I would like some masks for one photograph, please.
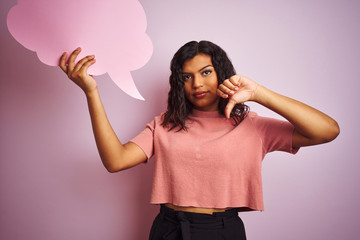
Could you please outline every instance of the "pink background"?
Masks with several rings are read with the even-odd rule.
[[[110,120],[120,139],[124,142],[136,135],[153,116],[165,110],[168,87],[169,62],[176,50],[187,41],[206,39],[213,41],[223,47],[232,59],[237,71],[276,91],[300,100],[324,111],[336,119],[341,127],[341,134],[334,142],[322,146],[304,148],[295,156],[284,153],[270,153],[264,161],[263,169],[265,212],[241,213],[250,240],[263,239],[328,239],[357,239],[360,234],[359,209],[360,158],[355,154],[358,147],[359,123],[360,58],[360,1],[279,1],[197,1],[189,0],[179,1],[141,0],[147,16],[148,26],[147,32],[154,44],[153,56],[145,67],[132,73],[135,82],[146,102],[134,99],[123,92],[105,75],[97,77],[102,98]],[[49,240],[78,239],[122,239],[131,240],[146,239],[153,219],[159,207],[149,205],[153,162],[120,173],[110,174],[102,167],[93,138],[85,98],[81,91],[67,79],[60,69],[42,64],[33,52],[26,49],[12,38],[6,26],[6,16],[9,9],[16,4],[16,0],[2,0],[0,4],[1,55],[0,62],[0,192],[0,239],[45,239]],[[276,115],[256,104],[250,104],[253,109],[263,115],[277,117]]]

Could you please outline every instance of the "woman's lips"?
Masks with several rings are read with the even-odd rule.
[[[202,92],[197,92],[193,94],[194,97],[199,99],[205,97],[205,96],[207,93],[208,92],[200,91]]]

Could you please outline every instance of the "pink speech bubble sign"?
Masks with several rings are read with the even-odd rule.
[[[58,66],[59,56],[65,51],[71,51],[80,46],[83,50],[77,59],[95,53],[97,61],[89,70],[89,74],[100,75],[107,72],[118,87],[131,96],[138,99],[144,100],[134,84],[130,71],[138,69],[145,65],[152,55],[153,46],[149,36],[145,33],[147,24],[145,13],[140,3],[136,0],[51,0],[18,0],[18,4],[10,9],[7,18],[8,29],[15,39],[25,47],[36,52],[41,62],[51,66]]]

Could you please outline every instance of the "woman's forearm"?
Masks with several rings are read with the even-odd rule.
[[[106,169],[110,172],[115,172],[129,168],[134,166],[147,160],[147,157],[140,147],[135,144],[131,142],[125,143],[127,144],[122,144],[115,133],[108,119],[102,103],[100,97],[98,90],[86,94],[90,116],[94,135],[99,154],[104,165]]]
[[[254,101],[264,106],[281,115],[294,125],[295,129],[293,141],[293,146],[313,145],[331,141],[336,138],[339,133],[339,127],[336,121],[327,115],[316,109],[294,99],[276,93],[260,85],[259,85],[256,91],[257,91]]]
[[[123,144],[119,140],[114,131],[108,119],[102,103],[100,97],[99,92],[96,90],[86,94],[86,95],[90,117],[91,119],[92,127],[95,139],[99,154],[104,165],[108,171],[113,171],[114,167],[121,158],[121,153],[123,149]]]

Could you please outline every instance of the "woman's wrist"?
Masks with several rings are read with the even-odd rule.
[[[90,90],[84,90],[84,92],[86,96],[87,99],[92,99],[90,98],[97,97],[99,95],[98,88],[96,87]]]
[[[270,90],[259,84],[258,84],[255,91],[254,90],[253,98],[250,100],[252,101],[262,105],[266,106],[267,98],[267,92],[270,91]]]

